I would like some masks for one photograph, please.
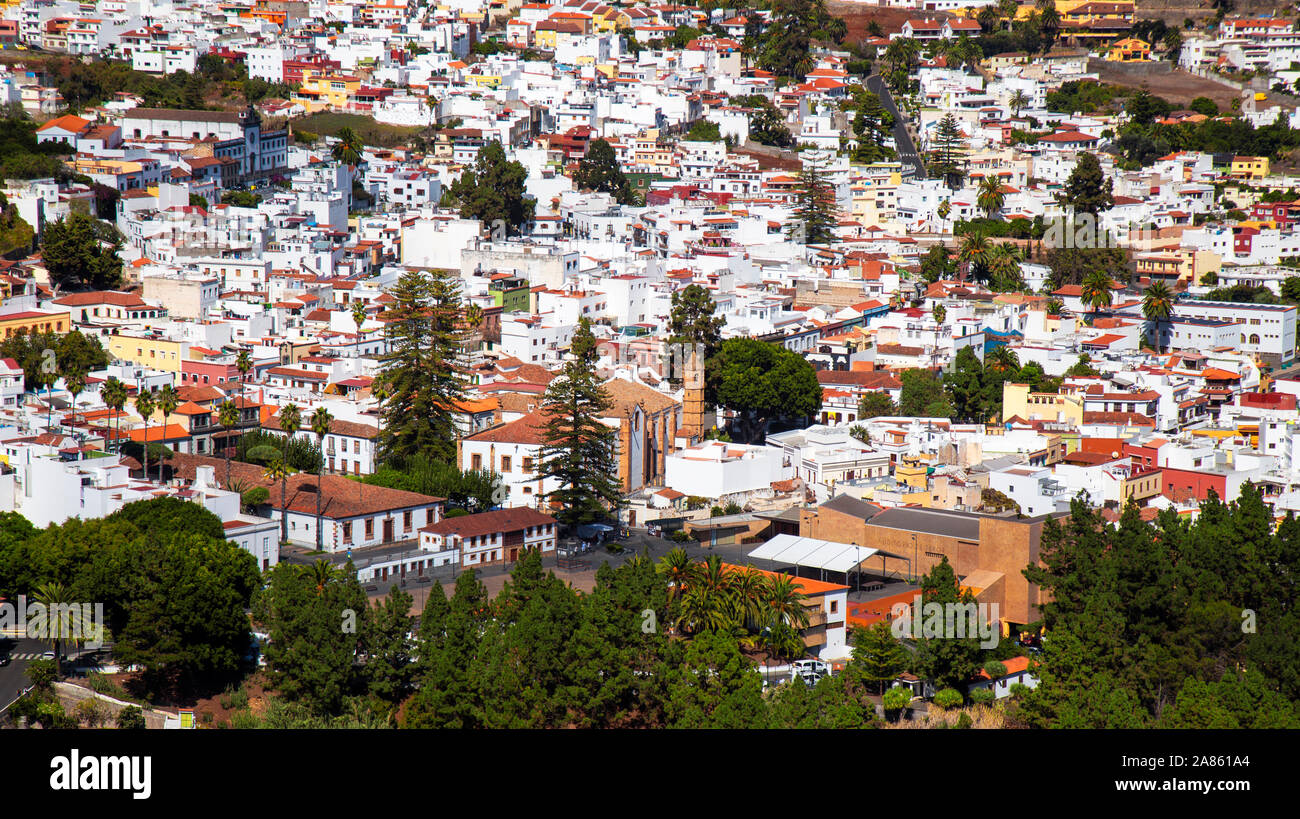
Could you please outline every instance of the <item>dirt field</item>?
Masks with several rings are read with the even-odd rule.
[[[1185,107],[1195,98],[1201,96],[1209,97],[1218,105],[1221,111],[1229,111],[1232,99],[1237,98],[1241,93],[1235,89],[1177,69],[1166,74],[1146,76],[1132,76],[1104,68],[1099,73],[1103,82],[1130,88],[1141,88],[1178,106]],[[1270,93],[1269,101],[1293,107],[1290,103]]]
[[[847,28],[847,41],[852,42],[868,37],[867,26],[871,20],[876,20],[887,37],[888,33],[900,31],[904,22],[910,18],[927,17],[940,20],[952,17],[948,12],[919,12],[914,9],[888,8],[865,2],[848,2],[844,0],[828,0],[827,7],[830,13],[845,20]]]

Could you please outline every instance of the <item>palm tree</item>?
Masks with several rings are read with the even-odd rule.
[[[1019,9],[1019,3],[1015,0],[1000,0],[997,4],[998,12],[1001,17],[1005,19],[1007,31],[1011,29]]]
[[[338,571],[332,566],[328,560],[321,558],[313,563],[309,569],[311,575],[311,579],[315,585],[317,596],[321,596],[326,585],[338,576]]]
[[[980,183],[977,195],[977,203],[990,219],[1001,208],[1004,202],[1004,196],[1001,190],[1001,183],[995,174],[988,174]]]
[[[794,579],[787,575],[782,574],[769,577],[764,602],[768,622],[780,623],[798,630],[807,628],[809,621],[809,614],[804,605],[807,595],[799,591]]]
[[[332,157],[346,165],[353,166],[360,164],[364,146],[359,136],[350,128],[342,128],[337,135],[337,141],[331,150]]]
[[[936,303],[932,310],[932,317],[937,324],[943,324],[946,318],[946,309],[943,304]]]
[[[75,603],[66,587],[61,582],[53,581],[38,586],[34,591],[33,600],[45,607],[45,631],[44,638],[50,642],[55,655],[56,673],[61,673],[62,665],[61,644],[65,641],[79,642],[93,636],[98,639],[94,634],[95,624],[91,621],[82,605]]]
[[[950,200],[944,198],[937,207],[937,214],[941,220],[946,220],[951,213],[952,208],[951,207]]]
[[[223,428],[225,435],[223,450],[225,461],[226,483],[230,485],[231,475],[231,459],[230,455],[232,434],[240,419],[240,410],[233,400],[227,399],[218,407],[219,421]]]
[[[1029,105],[1030,101],[1028,97],[1023,90],[1017,89],[1009,96],[1009,104],[1015,117],[1019,116],[1020,111]]]
[[[974,278],[986,278],[991,249],[991,244],[986,235],[975,231],[964,234],[957,259],[966,266],[965,275]]]
[[[737,626],[744,629],[758,628],[764,611],[764,599],[767,587],[766,576],[751,567],[746,568],[734,574],[731,584],[732,610]]]
[[[674,547],[658,562],[656,569],[659,574],[664,577],[668,584],[668,599],[670,603],[681,594],[686,587],[692,584],[696,577],[698,564],[694,562],[682,547]]]
[[[72,396],[72,422],[75,426],[76,421],[77,399],[81,393],[85,391],[86,381],[85,376],[79,373],[74,373],[65,377],[65,387]]]
[[[284,460],[288,461],[288,448],[294,436],[301,426],[301,415],[299,407],[292,402],[282,407],[279,416],[279,427],[285,433]]]
[[[1018,371],[1020,363],[1016,353],[1004,344],[997,347],[988,353],[986,367],[992,371],[1001,373]]]
[[[732,593],[733,575],[724,569],[721,559],[718,555],[710,555],[706,561],[695,565],[693,577],[680,596],[681,606],[676,625],[693,633],[709,630],[730,632],[735,624]]]
[[[469,303],[465,310],[465,321],[468,326],[474,330],[478,330],[482,323],[484,318],[484,313],[482,307],[474,303]]]
[[[316,434],[320,453],[316,497],[316,539],[318,552],[323,549],[322,517],[323,478],[325,469],[324,454],[324,438],[329,432],[333,417],[323,405],[317,409],[310,419],[312,431]]]
[[[287,543],[288,522],[287,517],[287,478],[296,471],[287,464],[283,458],[278,457],[266,467],[263,473],[263,477],[271,482],[279,481],[281,485],[281,520],[282,538],[281,543]]]
[[[1088,274],[1082,282],[1081,293],[1083,303],[1091,308],[1095,316],[1096,311],[1111,305],[1113,301],[1113,294],[1111,288],[1113,283],[1111,277],[1103,271],[1098,270]]]
[[[1022,255],[1019,247],[1010,242],[997,243],[992,249],[988,265],[992,277],[995,283],[993,289],[1005,292],[1016,291],[1022,289],[1024,285],[1021,270]]]
[[[241,350],[236,359],[236,367],[240,375],[240,391],[242,396],[248,373],[252,370],[253,364],[250,353],[246,350]]]
[[[157,408],[161,412],[165,435],[168,418],[177,408],[181,402],[180,398],[172,384],[167,384],[159,389],[156,401]],[[162,479],[162,464],[160,458],[159,465],[159,478]]]
[[[148,481],[148,456],[149,434],[149,423],[156,406],[154,389],[146,391],[142,388],[135,399],[134,407],[144,420],[143,472],[144,480]]]
[[[1174,295],[1170,287],[1164,281],[1155,281],[1146,288],[1143,298],[1143,313],[1146,319],[1155,325],[1155,336],[1158,348],[1163,349],[1160,343],[1160,324],[1171,317],[1174,303]]]
[[[125,406],[128,398],[128,393],[126,385],[114,376],[109,376],[101,389],[101,396],[106,406],[114,412],[115,431],[113,440],[116,448],[120,449],[120,443],[117,438],[120,430],[120,413]]]
[[[358,342],[361,340],[361,329],[366,319],[366,309],[365,304],[359,301],[352,301],[351,316],[357,328]]]

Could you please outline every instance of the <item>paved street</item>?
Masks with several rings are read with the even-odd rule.
[[[880,97],[883,107],[895,117],[895,123],[892,132],[895,140],[900,162],[911,165],[915,170],[915,178],[922,179],[926,176],[925,169],[912,139],[905,127],[906,120],[897,107],[887,86],[879,75],[871,75],[866,78],[866,88]]]
[[[11,638],[0,638],[0,656],[8,656],[12,659],[8,664],[0,667],[0,708],[4,708],[17,698],[28,684],[25,674],[26,668],[31,659],[39,658],[44,651],[48,650],[48,645],[42,641],[30,639],[15,640]]]

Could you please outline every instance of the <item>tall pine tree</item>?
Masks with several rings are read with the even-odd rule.
[[[389,311],[387,365],[379,380],[382,396],[378,451],[382,462],[399,465],[413,456],[422,455],[433,460],[454,461],[457,432],[453,412],[455,404],[464,398],[464,352],[459,283],[447,271],[409,272],[403,274],[391,292],[395,302]]]
[[[548,501],[560,507],[554,514],[563,524],[571,526],[599,519],[608,507],[616,507],[621,498],[615,449],[616,431],[599,420],[613,405],[596,372],[597,356],[596,341],[587,318],[582,318],[571,342],[571,357],[560,376],[552,380],[544,395],[543,408],[548,419],[543,434],[541,477],[558,480],[560,487],[547,495]]]
[[[790,236],[803,244],[815,244],[830,243],[836,240],[834,231],[837,221],[835,192],[819,163],[807,159],[800,170],[793,224],[790,228]]]

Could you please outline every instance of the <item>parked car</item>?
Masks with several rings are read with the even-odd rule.
[[[824,661],[812,659],[796,660],[792,665],[791,681],[801,681],[810,686],[814,685],[823,677],[831,674],[831,666]]]

